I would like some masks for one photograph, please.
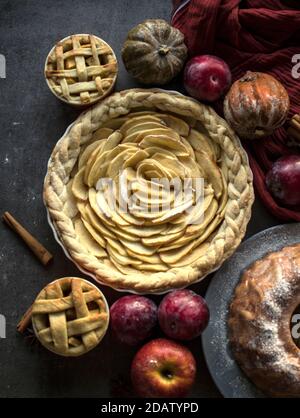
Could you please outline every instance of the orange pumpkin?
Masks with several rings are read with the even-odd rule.
[[[242,78],[233,83],[224,101],[224,114],[227,121],[238,134],[242,138],[254,139],[270,135],[274,130],[283,125],[288,115],[290,103],[288,93],[282,84],[272,76],[264,73],[248,71]]]

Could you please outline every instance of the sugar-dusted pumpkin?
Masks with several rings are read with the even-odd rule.
[[[254,139],[270,135],[276,129],[284,123],[287,117],[290,103],[288,93],[282,84],[271,75],[264,73],[248,71],[242,78],[233,83],[224,101],[224,114],[227,121],[236,132],[243,138]]]
[[[184,35],[177,29],[169,25],[165,20],[159,19],[149,19],[130,30],[122,49],[122,56],[124,64],[128,72],[141,83],[146,84],[155,84],[162,85],[167,83],[181,71],[187,57],[187,48],[184,42]]]

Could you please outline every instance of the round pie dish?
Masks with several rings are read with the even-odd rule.
[[[32,306],[32,323],[35,334],[37,338],[43,346],[52,352],[61,356],[72,357],[80,356],[86,353],[98,345],[104,336],[107,330],[109,322],[109,308],[106,299],[100,290],[94,285],[88,281],[80,278],[72,277],[68,277],[58,279],[48,285],[40,292]]]
[[[171,289],[185,287],[199,280],[219,267],[225,259],[232,254],[244,236],[254,198],[251,172],[246,154],[238,139],[226,123],[211,108],[182,95],[154,89],[133,89],[114,94],[81,115],[54,148],[49,163],[44,185],[44,200],[50,217],[59,239],[76,264],[93,275],[98,281],[116,289],[140,293],[162,293]],[[139,208],[134,202],[123,211],[119,205],[110,208],[105,191],[98,180],[113,180],[115,185],[114,196],[119,204],[124,191],[122,180],[124,174],[138,198]],[[188,178],[193,186],[191,199],[178,204],[173,187],[168,195],[165,190],[155,179],[184,182]],[[195,181],[203,178],[202,206],[197,206]],[[152,212],[153,204],[158,204],[160,210]],[[159,191],[149,188],[154,182]],[[169,205],[165,211],[162,202]]]
[[[77,34],[68,36],[57,43],[50,51],[46,59],[44,72],[47,84],[51,92],[60,100],[76,107],[85,107],[95,103],[111,93],[114,87],[117,77],[118,69],[117,60],[114,52],[110,46],[103,40],[95,35],[81,34]]]

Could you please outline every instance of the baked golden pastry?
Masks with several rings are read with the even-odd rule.
[[[77,106],[82,106],[89,105],[103,98],[111,92],[114,86],[117,76],[118,67],[116,57],[112,49],[106,42],[94,35],[79,35],[72,35],[60,41],[50,52],[47,58],[45,66],[45,75],[48,86],[55,96],[67,103]]]
[[[99,343],[105,334],[108,326],[109,318],[109,311],[108,306],[103,294],[96,286],[85,280],[72,277],[68,277],[59,279],[49,284],[40,292],[35,301],[32,308],[32,320],[33,326],[36,336],[43,346],[55,353],[64,356],[79,356],[89,351]]]
[[[81,116],[54,149],[49,165],[44,188],[44,200],[60,238],[74,260],[82,267],[95,275],[98,280],[115,288],[143,292],[160,292],[189,285],[218,267],[235,249],[243,237],[250,215],[253,199],[252,176],[245,153],[236,137],[224,121],[210,108],[182,95],[153,90],[134,89],[114,94]],[[120,204],[111,209],[107,198],[105,186],[99,185],[99,179],[111,179],[116,186],[113,195],[118,204],[125,193],[124,181],[131,185],[130,198],[133,192],[138,204],[134,201],[123,210]],[[168,192],[157,180],[177,180],[181,185],[187,179],[191,180],[192,192],[189,198],[183,201],[176,199],[175,187]],[[198,178],[204,178],[204,199],[202,207],[197,205],[196,184]],[[156,204],[158,210],[152,210]]]
[[[286,248],[278,252],[271,253],[253,264],[243,275],[239,284],[236,289],[234,297],[230,307],[229,318],[229,337],[233,353],[240,366],[253,383],[268,394],[281,397],[300,396],[300,351],[292,337],[290,326],[292,316],[300,302],[300,243]]]

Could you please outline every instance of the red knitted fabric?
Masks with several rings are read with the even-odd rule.
[[[247,0],[243,1],[235,0],[195,0],[185,1],[175,0],[172,24],[184,33],[190,56],[202,54],[214,54],[224,59],[230,66],[234,80],[238,79],[248,70],[266,72],[273,75],[282,82],[289,92],[291,103],[290,116],[300,112],[300,79],[293,78],[292,73],[293,66],[292,57],[296,54],[300,54],[300,0]],[[253,172],[256,191],[269,211],[278,218],[285,221],[290,220],[300,221],[300,211],[292,210],[279,206],[267,190],[265,184],[265,176],[275,160],[284,155],[300,152],[286,145],[287,136],[285,128],[281,128],[270,137],[260,140],[243,142],[248,153],[251,167]],[[222,104],[218,103],[215,108],[222,112]]]

